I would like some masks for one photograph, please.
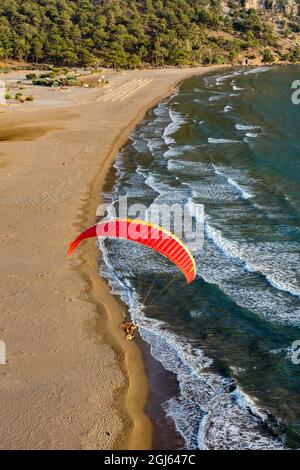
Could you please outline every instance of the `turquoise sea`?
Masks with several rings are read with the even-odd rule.
[[[259,449],[300,448],[300,365],[293,361],[293,342],[300,339],[300,106],[291,103],[292,82],[300,78],[300,66],[269,67],[232,69],[186,79],[170,98],[161,102],[145,116],[119,154],[112,173],[115,183],[104,195],[105,199],[116,204],[120,196],[126,195],[129,203],[160,204],[173,202],[204,204],[204,246],[193,251],[199,272],[194,283],[188,286],[180,273],[166,260],[147,248],[119,240],[100,242],[103,260],[101,272],[108,280],[114,293],[120,296],[127,305],[130,315],[139,325],[141,336],[150,344],[152,354],[168,370],[176,374],[180,394],[162,404],[164,411],[174,422],[188,449]]]

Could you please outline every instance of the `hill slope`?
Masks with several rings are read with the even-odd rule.
[[[110,66],[132,68],[148,64],[152,66],[234,62],[244,60],[247,56],[250,61],[263,58],[266,62],[283,60],[288,61],[298,61],[300,56],[299,39],[300,25],[296,0],[233,0],[229,1],[213,0],[0,0],[0,59],[13,59],[70,66],[75,65],[89,66],[97,63],[104,66]]]

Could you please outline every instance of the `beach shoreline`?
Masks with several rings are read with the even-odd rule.
[[[3,419],[1,448],[152,449],[152,424],[144,409],[150,392],[141,351],[136,342],[125,342],[119,333],[119,325],[124,315],[124,307],[111,293],[106,281],[98,274],[98,249],[93,242],[85,243],[71,260],[66,259],[67,244],[83,229],[95,222],[97,209],[108,171],[119,150],[126,142],[131,132],[149,109],[171,94],[179,82],[193,75],[207,74],[221,66],[195,68],[134,71],[117,74],[107,90],[92,89],[71,94],[60,106],[39,107],[38,102],[18,113],[13,109],[0,115],[1,121],[0,134],[3,130],[0,171],[2,209],[5,222],[1,235],[3,263],[1,274],[1,291],[6,320],[0,337],[7,343],[7,363],[1,371],[2,384],[0,415]],[[33,336],[27,337],[21,333],[30,324]],[[7,128],[16,130],[8,138],[5,133]],[[13,425],[15,412],[18,417],[17,431]],[[26,436],[27,427],[34,430]],[[15,234],[21,228],[22,237]]]

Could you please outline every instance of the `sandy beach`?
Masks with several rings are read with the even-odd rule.
[[[152,449],[152,425],[144,410],[148,394],[148,383],[140,350],[135,342],[125,342],[120,334],[119,325],[123,316],[123,307],[111,294],[108,286],[98,273],[98,253],[94,242],[86,242],[71,259],[66,256],[68,244],[83,229],[95,222],[97,208],[107,172],[120,147],[124,144],[135,125],[152,106],[171,93],[177,83],[189,76],[212,71],[213,67],[125,71],[118,73],[106,73],[110,83],[102,88],[77,88],[64,90],[33,88],[34,101],[0,108],[0,200],[1,222],[0,238],[1,258],[0,279],[1,310],[0,339],[6,343],[7,363],[0,366],[1,385],[0,394],[0,449]],[[5,81],[18,78],[25,72],[14,72],[11,76],[6,74],[0,77]]]

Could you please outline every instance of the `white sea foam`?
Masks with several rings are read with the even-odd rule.
[[[300,327],[300,308],[295,307],[295,303],[290,302],[285,296],[283,292],[276,289],[272,290],[262,286],[250,286],[244,287],[238,283],[238,279],[236,279],[234,284],[228,281],[219,285],[220,290],[224,292],[228,296],[239,306],[252,312],[252,314],[264,319],[266,322],[289,326]]]
[[[176,159],[168,159],[167,167],[170,172],[174,172],[182,174],[191,175],[197,175],[202,176],[212,174],[212,168],[210,164],[205,163],[197,161],[182,160]]]
[[[238,130],[249,130],[260,129],[260,126],[254,125],[250,125],[236,124],[235,127]]]
[[[165,101],[161,101],[155,108],[153,111],[156,116],[164,116],[169,115],[169,111],[167,103]]]
[[[225,178],[229,185],[230,185],[236,189],[241,195],[244,199],[248,199],[253,197],[254,195],[255,194],[251,193],[247,186],[243,185],[243,184],[236,181],[233,177],[228,175],[228,173],[233,173],[237,174],[237,176],[244,180],[247,179],[242,175],[238,174],[237,170],[229,169],[225,169],[221,168],[214,164],[212,165],[216,173],[217,174]],[[246,181],[246,182],[251,181],[247,180]]]
[[[147,145],[151,153],[152,153],[157,150],[158,150],[162,147],[163,143],[163,141],[159,138],[150,138],[152,139],[147,139]]]
[[[285,358],[290,360],[291,357],[295,350],[289,345],[290,346],[274,349],[269,351],[269,354],[274,355],[284,355]]]
[[[269,282],[271,285],[277,289],[284,291],[292,295],[296,296],[300,298],[300,287],[298,284],[296,279],[291,279],[291,281],[284,276],[282,277],[281,273],[271,272],[273,273],[268,274],[268,272],[264,272],[262,271],[266,278]],[[257,267],[254,264],[253,268]],[[262,267],[262,270],[264,270],[264,267]]]
[[[246,135],[247,138],[254,138],[258,137],[258,134],[249,132],[247,132]]]
[[[227,177],[227,179],[228,183],[238,190],[241,194],[244,199],[248,199],[253,197],[253,193],[252,195],[249,191],[247,191],[232,178],[231,177]]]
[[[167,159],[177,157],[183,156],[188,154],[188,152],[192,152],[194,151],[196,147],[192,145],[178,145],[174,146],[171,146],[165,153],[164,151],[163,157]]]
[[[247,270],[244,263],[239,257],[238,244],[232,247],[227,239],[223,238],[209,238],[207,231],[207,226],[205,226],[207,238],[205,241],[203,249],[199,255],[195,254],[199,274],[207,283],[218,285],[219,289],[238,305],[268,322],[286,325],[300,326],[300,310],[297,299],[291,296],[287,296],[284,292],[270,287],[268,283],[263,283],[263,277],[259,283],[258,277],[253,284],[253,274]],[[253,251],[252,256],[259,258],[260,254]],[[206,214],[206,222],[208,218]]]
[[[227,113],[233,109],[232,106],[228,105],[224,107],[223,112],[226,113]]]
[[[235,71],[235,72],[227,74],[217,75],[218,76],[207,77],[204,79],[205,83],[209,84],[209,83],[213,82],[218,86],[222,86],[224,81],[225,81],[231,78],[242,75],[242,73],[237,71]]]
[[[219,144],[236,143],[240,142],[242,141],[230,139],[214,138],[209,137],[208,139],[208,143],[215,144]]]
[[[234,91],[239,91],[244,90],[244,88],[238,87],[236,84],[235,80],[234,80],[231,82],[232,88]]]
[[[149,147],[148,148],[147,142],[143,139],[142,138],[136,139],[132,138],[132,145],[136,151],[140,153],[147,152]]]
[[[220,93],[209,97],[209,102],[218,101],[225,97],[226,95],[226,93]]]
[[[271,69],[268,67],[256,67],[258,68],[251,69],[244,72],[245,75],[252,74],[263,73],[268,71]]]
[[[184,154],[184,149],[176,147],[171,147],[163,154],[164,158],[168,159],[181,156]]]
[[[284,449],[284,445],[282,440],[264,436],[259,431],[259,426],[268,422],[268,415],[262,410],[258,409],[250,399],[241,390],[237,389],[230,394],[230,398],[225,394],[218,396],[214,399],[210,410],[205,418],[199,437],[199,441],[202,445],[201,449],[210,450],[224,450],[228,449],[241,450],[257,450]]]
[[[295,296],[300,296],[300,287],[297,278],[297,274],[292,271],[288,272],[288,269],[298,265],[297,262],[300,258],[297,244],[293,250],[293,245],[285,246],[284,243],[264,243],[248,244],[234,240],[229,240],[223,236],[221,231],[210,224],[206,222],[205,229],[208,237],[229,257],[241,263],[250,272],[260,272],[273,287],[280,290]],[[281,260],[287,266],[282,273]],[[273,257],[273,253],[277,253],[275,263]],[[290,264],[287,263],[290,258]]]
[[[230,187],[227,183],[208,171],[205,178],[201,182],[197,181],[188,181],[182,185],[187,186],[192,190],[192,195],[195,200],[199,200],[203,203],[221,203],[225,204],[237,202],[240,200],[240,195]]]
[[[208,223],[205,223],[205,230],[207,235],[226,255],[233,259],[241,262],[240,255],[240,251],[239,247],[238,242],[234,241],[235,240],[230,241],[225,238],[222,234],[220,230],[217,229]]]
[[[229,366],[230,370],[232,371],[235,376],[240,374],[244,372],[245,370],[244,368],[235,366]]]
[[[160,194],[164,194],[170,192],[171,188],[166,181],[162,179],[160,175],[149,174],[145,181],[145,184]]]
[[[176,142],[175,141],[171,136],[180,129],[183,123],[185,123],[185,120],[180,113],[174,111],[170,109],[169,112],[171,120],[171,121],[165,129],[163,135],[165,142],[168,146],[169,145]]]

